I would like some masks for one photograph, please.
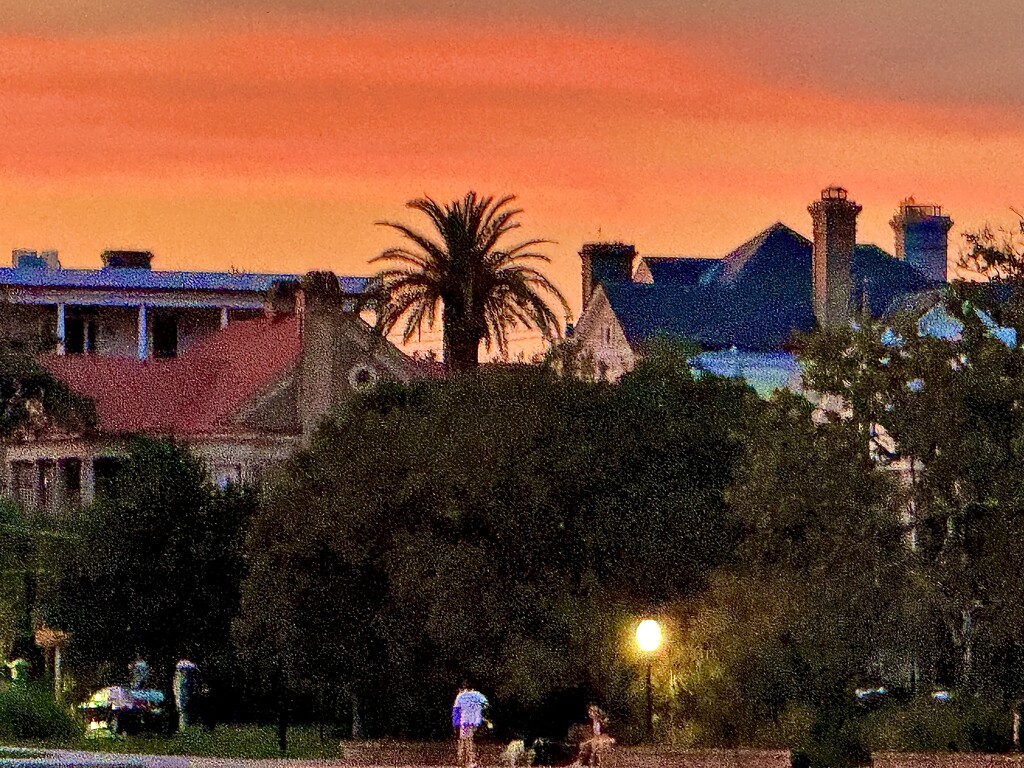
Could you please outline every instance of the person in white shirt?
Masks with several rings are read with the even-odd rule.
[[[488,699],[481,693],[471,688],[464,682],[454,701],[453,708],[453,725],[457,731],[457,765],[463,768],[476,768],[476,757],[474,739],[475,730],[483,723],[483,708],[488,705]]]

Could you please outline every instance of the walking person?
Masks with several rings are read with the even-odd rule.
[[[481,693],[473,689],[464,681],[455,699],[453,706],[452,721],[456,731],[457,741],[457,765],[461,768],[477,768],[474,738],[476,730],[483,721],[483,710],[488,704],[487,698]]]

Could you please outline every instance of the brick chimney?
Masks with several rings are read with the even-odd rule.
[[[304,276],[294,295],[294,310],[300,314],[301,358],[299,374],[299,416],[304,444],[308,442],[322,418],[332,410],[335,402],[334,384],[337,373],[338,363],[336,354],[342,297],[337,278],[332,272],[311,272]]]
[[[928,279],[937,282],[947,282],[947,264],[948,232],[953,223],[949,216],[943,215],[941,206],[928,204],[917,204],[912,197],[901,202],[899,209],[890,222],[895,234],[895,245],[896,257],[910,264]]]
[[[813,226],[812,277],[812,296],[814,313],[819,326],[823,328],[847,324],[851,321],[852,265],[853,253],[856,240],[856,218],[862,207],[848,199],[847,191],[843,187],[831,186],[822,190],[820,199],[811,204],[808,209],[812,217]]]
[[[105,269],[150,269],[153,256],[151,251],[129,250],[108,250],[102,251],[101,258]]]
[[[633,262],[636,256],[635,245],[616,242],[599,242],[597,243],[585,243],[579,253],[582,263],[582,303],[585,310],[596,285],[606,281],[630,281],[632,277]]]

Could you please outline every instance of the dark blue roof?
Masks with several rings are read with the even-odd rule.
[[[651,274],[655,284],[662,285],[692,285],[697,284],[703,274],[710,267],[715,267],[721,259],[682,257],[643,257],[644,262]]]
[[[697,284],[655,284],[607,283],[604,288],[612,307],[630,343],[641,343],[661,335],[688,339],[708,349],[735,347],[743,350],[764,351],[784,349],[796,333],[815,329],[811,290],[812,242],[779,222],[770,227],[703,271]],[[853,305],[879,317],[904,296],[936,287],[909,264],[897,260],[874,245],[857,245],[852,259]]]
[[[777,222],[749,240],[720,260],[722,267],[718,276],[719,281],[732,281],[743,275],[749,275],[751,268],[770,273],[776,261],[787,261],[786,267],[795,266],[794,259],[801,267],[805,249],[808,269],[810,262],[811,243],[803,236],[781,223]]]
[[[853,281],[853,292],[852,301],[855,307],[868,309],[872,317],[878,317],[889,312],[907,297],[934,288],[935,284],[907,262],[896,259],[877,246],[858,244],[854,249],[852,269]]]
[[[56,288],[166,290],[189,290],[227,292],[265,292],[276,282],[296,282],[301,279],[301,275],[285,274],[215,272],[164,271],[135,268],[120,268],[89,270],[63,269],[45,269],[34,267],[0,268],[0,285],[24,287]],[[359,294],[364,291],[368,277],[338,277],[343,293]]]

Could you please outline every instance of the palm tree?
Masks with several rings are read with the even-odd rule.
[[[466,371],[477,367],[481,340],[489,350],[494,343],[501,352],[508,352],[508,330],[520,325],[538,329],[546,340],[560,336],[560,321],[544,299],[545,294],[559,301],[568,317],[570,309],[561,293],[530,263],[539,261],[549,262],[548,257],[530,249],[551,241],[531,239],[504,250],[498,240],[521,225],[515,220],[521,209],[509,207],[515,196],[479,198],[473,191],[461,199],[442,206],[429,197],[409,201],[406,207],[425,213],[436,231],[436,237],[424,235],[398,222],[377,222],[400,232],[414,246],[392,247],[370,261],[395,263],[373,276],[377,287],[377,328],[386,334],[404,318],[403,341],[407,343],[421,326],[434,327],[439,304],[442,308],[444,360],[450,371]]]

